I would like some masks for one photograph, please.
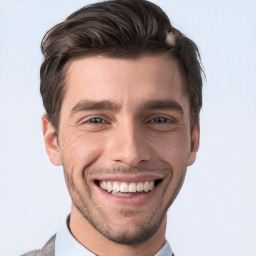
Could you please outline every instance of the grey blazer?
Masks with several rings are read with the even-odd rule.
[[[56,234],[54,236],[50,238],[50,239],[41,250],[34,250],[21,255],[22,256],[54,256],[54,246]]]
[[[23,256],[54,256],[54,247],[55,239],[56,235],[54,235],[54,236],[50,238],[50,239],[41,250],[34,250],[27,253],[20,255]],[[175,256],[173,253],[172,256]],[[165,255],[168,256],[170,255]]]

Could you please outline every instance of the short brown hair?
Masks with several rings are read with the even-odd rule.
[[[188,82],[186,88],[189,96],[192,127],[198,119],[202,103],[202,71],[199,52],[195,43],[172,26],[169,19],[160,7],[150,2],[143,0],[112,0],[86,6],[70,15],[65,21],[55,26],[46,33],[41,44],[41,49],[44,56],[44,60],[41,66],[40,75],[41,79],[40,90],[46,112],[56,131],[58,130],[59,116],[62,102],[65,91],[65,79],[67,63],[71,59],[80,57],[100,54],[105,56],[129,58],[136,57],[147,53],[154,54],[168,52],[177,58],[182,64],[186,74]],[[174,33],[175,45],[166,43],[166,35],[170,32]]]

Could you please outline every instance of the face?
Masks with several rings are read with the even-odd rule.
[[[44,116],[44,132],[47,151],[52,162],[57,165],[63,164],[66,182],[74,206],[92,225],[99,232],[107,238],[118,243],[129,244],[134,244],[142,242],[148,239],[156,232],[166,216],[166,212],[181,188],[185,175],[187,166],[194,162],[199,140],[199,124],[195,125],[191,133],[189,103],[185,88],[185,76],[180,63],[169,55],[159,55],[155,56],[145,56],[134,59],[113,58],[100,56],[87,57],[75,60],[70,63],[67,74],[67,86],[61,109],[58,136],[58,143],[51,134],[53,128]]]

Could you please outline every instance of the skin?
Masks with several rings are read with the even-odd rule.
[[[74,237],[82,244],[96,254],[101,256],[110,255],[126,256],[131,255],[153,255],[159,251],[165,242],[166,220],[166,211],[176,197],[183,183],[187,167],[194,163],[199,145],[199,120],[191,131],[189,103],[185,88],[186,80],[184,72],[179,62],[168,54],[144,56],[130,59],[97,56],[80,58],[70,62],[67,73],[66,90],[61,109],[58,138],[54,134],[54,129],[46,116],[42,117],[44,138],[47,152],[51,161],[55,165],[63,165],[66,182],[72,201],[70,229]],[[158,180],[158,184],[151,192],[145,193],[141,196],[118,197],[102,190],[98,185],[99,180],[137,181]]]

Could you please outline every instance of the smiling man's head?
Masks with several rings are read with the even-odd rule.
[[[70,228],[74,236],[83,244],[97,254],[108,255],[108,246],[114,245],[122,251],[126,248],[136,248],[140,245],[154,245],[143,251],[156,252],[165,239],[166,217],[167,210],[177,195],[184,181],[187,166],[194,163],[199,144],[199,114],[202,103],[202,83],[200,63],[198,59],[199,54],[196,45],[171,25],[168,18],[160,8],[149,2],[136,0],[103,2],[85,7],[74,13],[47,33],[42,43],[42,48],[45,58],[41,68],[41,91],[47,114],[43,118],[43,130],[47,152],[52,163],[56,165],[63,165],[66,182],[72,201]]]

